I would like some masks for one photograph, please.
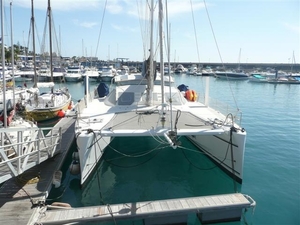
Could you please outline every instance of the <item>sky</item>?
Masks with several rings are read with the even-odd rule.
[[[299,63],[300,59],[300,0],[168,0],[167,11],[164,18],[168,27],[169,35],[164,27],[164,58],[166,62],[169,56],[171,62],[186,62],[207,63],[211,62],[236,63]],[[127,58],[131,61],[143,61],[149,55],[150,32],[148,14],[145,9],[148,0],[51,0],[52,16],[56,49],[60,49],[61,55],[65,57],[81,56],[90,57],[97,57],[101,60],[111,60],[117,58]],[[31,0],[2,0],[4,4],[4,43],[11,46],[11,32],[14,44],[19,44],[32,50],[32,37],[30,32],[31,10]],[[34,0],[34,13],[36,40],[36,52],[41,54],[43,35],[48,32],[46,25],[47,0]],[[158,38],[156,34],[158,29],[157,20],[157,10],[155,10],[153,47],[155,54],[159,60]],[[170,48],[170,53],[166,54],[167,44]],[[155,9],[157,9],[157,1],[154,0]],[[13,3],[10,11],[10,2]]]

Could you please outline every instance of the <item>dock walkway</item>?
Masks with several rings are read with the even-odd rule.
[[[28,222],[34,220],[33,216],[37,215],[36,211],[40,210],[41,206],[47,197],[51,189],[52,185],[53,175],[55,171],[59,170],[74,139],[74,129],[75,119],[71,116],[62,119],[54,126],[58,128],[61,127],[62,137],[57,154],[53,157],[29,169],[19,176],[18,177],[14,177],[4,183],[0,188],[0,224],[20,225],[27,224],[31,224]]]
[[[229,221],[236,221],[240,220],[244,209],[254,207],[256,202],[249,196],[238,193],[233,194],[215,195],[198,197],[164,200],[145,202],[118,204],[86,207],[72,208],[50,210],[46,210],[41,214],[37,224],[61,224],[93,222],[97,221],[100,222],[116,222],[116,221],[132,219],[133,220],[140,219],[144,220],[144,224],[170,224],[187,223],[188,214],[192,213],[196,213],[199,219],[203,223]]]

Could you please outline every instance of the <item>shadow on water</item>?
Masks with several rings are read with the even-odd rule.
[[[76,143],[74,142],[65,160],[61,169],[63,173],[62,182],[60,188],[52,188],[48,198],[49,204],[56,201],[69,203],[73,207],[87,206],[133,202],[200,196],[238,192],[241,190],[241,185],[235,182],[192,144],[184,138],[181,138],[182,146],[174,149],[165,144],[161,144],[153,142],[153,138],[134,138],[115,138],[105,152],[97,168],[91,176],[91,178],[83,189],[80,188],[80,175],[72,175],[69,170],[72,160],[73,151],[76,151]],[[141,146],[148,146],[141,149]]]
[[[83,196],[82,201],[83,205],[114,204],[128,202],[135,202],[166,199],[229,193],[240,191],[241,187],[229,177],[218,167],[202,153],[197,150],[188,140],[182,138],[182,144],[181,148],[174,149],[165,144],[158,144],[153,143],[153,138],[135,138],[130,138],[116,138],[106,150],[101,162],[89,182],[83,190]],[[138,146],[148,146],[142,149]]]

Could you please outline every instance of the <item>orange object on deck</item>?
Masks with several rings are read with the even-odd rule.
[[[193,102],[197,100],[197,93],[193,90],[188,90],[185,92],[185,96],[188,101],[193,101]]]
[[[72,109],[72,103],[71,101],[68,107],[69,110]]]

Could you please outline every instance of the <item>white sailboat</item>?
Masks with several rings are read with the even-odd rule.
[[[114,78],[114,88],[108,93],[107,87],[103,82],[99,85],[95,97],[88,94],[78,105],[75,130],[81,171],[81,184],[84,185],[106,149],[115,137],[152,137],[154,142],[156,141],[164,145],[168,145],[175,149],[181,147],[180,138],[185,136],[201,151],[211,158],[221,167],[239,182],[243,180],[243,169],[246,135],[246,131],[235,122],[235,118],[232,113],[224,114],[208,106],[208,90],[205,104],[195,101],[191,102],[187,100],[179,89],[175,86],[171,76],[164,76],[164,67],[160,68],[160,73],[156,72],[156,68],[153,58],[153,35],[151,35],[149,60],[145,61],[145,72],[141,74],[119,75]],[[164,65],[163,59],[162,16],[162,1],[159,1],[160,65]],[[148,146],[139,146],[140,151],[145,151]],[[153,1],[151,2],[151,13],[153,19]],[[151,18],[151,33],[153,33],[153,22]],[[122,152],[121,148],[115,151]]]
[[[48,0],[48,7],[47,14],[49,22],[49,30],[50,52],[50,64],[51,82],[37,82],[37,76],[35,76],[34,83],[33,87],[26,91],[30,94],[28,98],[21,103],[24,105],[26,117],[33,120],[38,122],[60,117],[63,117],[65,113],[71,106],[71,95],[66,88],[62,88],[57,90],[54,90],[52,62],[52,50],[51,17],[51,11],[50,0]],[[33,1],[32,2],[32,18],[33,42],[33,52],[35,52],[34,22]],[[47,88],[50,90],[45,93],[40,91],[41,88]],[[34,55],[34,63],[35,61],[35,53]]]
[[[20,117],[18,117],[14,114],[15,108],[15,94],[12,95],[12,101],[6,98],[6,88],[5,81],[4,79],[3,92],[3,109],[1,113],[0,132],[0,184],[12,178],[20,175],[31,168],[37,165],[58,153],[59,148],[58,147],[61,141],[62,131],[61,133],[61,128],[51,127],[38,128],[34,122],[25,120]],[[3,20],[4,11],[3,0],[1,0],[1,31],[2,43],[4,43]],[[4,44],[2,44],[2,63],[4,66],[5,58]],[[11,44],[13,41],[13,35],[11,31]],[[12,55],[12,65],[14,61],[13,54]],[[12,1],[10,5],[12,9]],[[12,44],[12,52],[14,51]]]

